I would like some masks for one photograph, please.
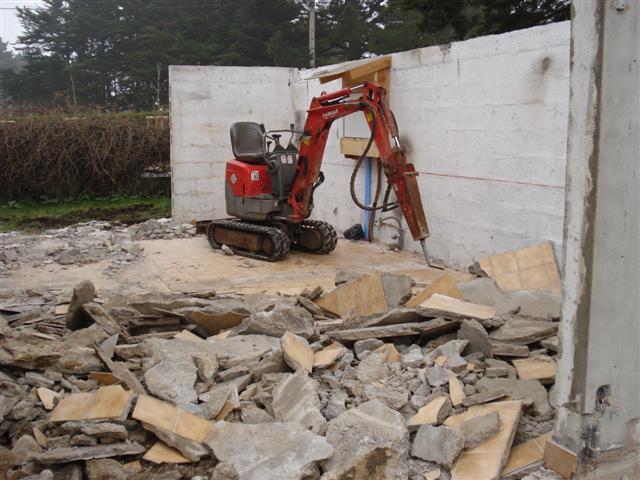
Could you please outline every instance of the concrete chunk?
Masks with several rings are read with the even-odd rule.
[[[460,428],[460,432],[464,438],[465,442],[465,448],[469,449],[473,448],[481,443],[485,440],[490,438],[499,432],[500,428],[500,419],[498,411],[495,411],[488,414],[472,418],[464,422]]]
[[[471,319],[469,320],[463,320],[457,334],[457,338],[461,340],[466,340],[469,342],[464,351],[465,354],[469,354],[478,352],[483,354],[485,358],[490,358],[492,355],[492,346],[488,335],[484,327],[476,320]]]
[[[490,333],[490,338],[499,342],[512,343],[520,345],[527,345],[554,335],[558,332],[558,323],[542,321],[517,319],[510,319],[505,324],[494,331]]]
[[[320,402],[318,394],[318,386],[316,381],[311,378],[303,371],[299,371],[295,374],[290,374],[283,379],[273,390],[273,400],[271,405],[275,418],[282,421],[297,421],[304,426],[316,434],[323,434],[326,428],[326,420],[320,411]]]
[[[411,450],[411,455],[432,462],[451,468],[455,460],[462,450],[464,446],[464,437],[456,431],[445,426],[440,426],[436,427],[429,425],[422,425],[418,431],[414,440]]]
[[[254,313],[244,320],[236,329],[239,333],[246,334],[263,334],[275,337],[280,337],[287,332],[307,338],[311,337],[314,333],[314,321],[313,317],[308,310],[302,307],[283,304],[276,304],[272,310],[259,312]]]
[[[119,443],[115,444],[84,447],[74,447],[60,448],[41,453],[35,456],[35,460],[39,463],[43,465],[72,462],[76,461],[103,458],[126,455],[138,455],[144,452],[145,448],[141,445],[137,443]]]

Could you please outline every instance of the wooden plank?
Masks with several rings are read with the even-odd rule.
[[[358,317],[384,313],[388,311],[388,306],[381,280],[381,276],[380,272],[374,272],[376,273],[363,275],[342,285],[339,286],[332,291],[316,300],[316,304],[327,311],[339,316],[344,319],[352,317]]]
[[[365,59],[345,62],[331,68],[327,68],[319,70],[312,76],[308,79],[318,78],[322,84],[341,78],[354,78],[361,77],[370,73],[387,68],[391,67],[391,55],[381,57],[377,57],[373,59]],[[348,76],[347,73],[354,72]]]
[[[441,413],[444,405],[449,399],[449,395],[442,395],[434,398],[424,406],[419,409],[417,413],[408,420],[408,426],[431,425],[436,425],[444,421]],[[449,404],[449,409],[451,405]]]
[[[368,138],[352,137],[342,137],[340,140],[340,150],[343,155],[347,156],[360,157],[363,153],[369,140]],[[367,154],[368,157],[379,158],[380,155],[374,141],[371,146]]]
[[[556,363],[552,358],[546,355],[539,355],[532,357],[513,360],[513,364],[516,369],[519,378],[523,380],[539,380],[543,382],[554,381],[557,371]]]
[[[422,308],[443,312],[443,314],[450,313],[476,319],[487,320],[493,318],[496,313],[495,307],[484,305],[476,304],[436,293],[434,293],[429,299],[419,305]]]
[[[577,457],[575,453],[565,448],[550,440],[546,442],[544,450],[543,459],[544,463],[546,466],[560,475],[564,478],[569,479],[575,473],[577,464]]]
[[[133,393],[130,391],[126,391],[119,385],[112,385],[99,388],[97,391],[88,393],[78,393],[72,394],[60,400],[58,404],[51,414],[49,420],[55,422],[78,420],[113,419],[124,417],[129,407]]]
[[[176,434],[185,438],[198,442],[203,442],[207,436],[213,429],[213,423],[195,415],[191,414],[168,403],[147,395],[140,395],[132,415],[132,418]]]
[[[514,251],[507,252],[483,258],[479,262],[481,267],[489,276],[495,280],[499,288],[504,291],[536,289],[542,289],[560,295],[561,291],[561,283],[558,269],[555,258],[552,242],[545,243]]]
[[[347,82],[352,82],[363,79],[377,71],[391,67],[392,59],[392,55],[387,55],[385,56],[376,58],[370,61],[355,66],[346,71],[344,77]]]
[[[528,469],[532,468],[536,468],[542,464],[545,445],[547,441],[552,439],[552,432],[549,432],[513,447],[509,456],[507,463],[502,472],[502,477],[522,473],[528,473]]]
[[[173,464],[178,464],[191,463],[191,460],[183,456],[178,450],[167,445],[161,441],[157,441],[145,454],[142,458],[145,460],[158,464],[166,463]]]
[[[509,454],[517,428],[522,408],[522,401],[514,401],[496,402],[472,407],[462,414],[450,417],[443,423],[451,428],[458,429],[465,421],[494,412],[498,412],[500,416],[500,430],[497,434],[481,443],[475,447],[464,451],[457,459],[451,471],[451,480],[498,480]]]
[[[449,392],[450,396],[453,406],[458,406],[462,404],[464,400],[465,396],[462,383],[455,375],[449,376]]]
[[[432,295],[437,293],[443,295],[454,298],[462,299],[462,295],[451,276],[446,273],[444,273],[433,282],[426,288],[407,302],[406,307],[415,307],[420,305],[429,299]]]
[[[354,341],[372,338],[384,338],[417,335],[425,335],[436,336],[456,329],[459,325],[459,320],[450,320],[438,318],[433,320],[409,323],[389,325],[385,326],[360,328],[332,331],[326,334],[331,338],[340,341]]]

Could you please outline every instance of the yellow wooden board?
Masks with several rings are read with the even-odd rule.
[[[552,441],[546,441],[543,456],[544,463],[547,467],[554,471],[566,479],[570,479],[576,470],[577,462],[577,458],[576,454]]]
[[[434,281],[430,285],[407,302],[406,307],[414,307],[418,306],[430,298],[435,293],[441,294],[450,297],[461,299],[462,295],[451,276],[446,273],[444,273]]]
[[[507,463],[502,471],[502,475],[505,476],[511,474],[536,463],[542,462],[545,445],[548,440],[551,440],[552,432],[549,432],[540,436],[513,447],[509,456]]]
[[[513,360],[513,364],[516,369],[519,378],[523,380],[549,380],[555,378],[557,371],[556,362],[550,357],[546,355],[540,355],[532,357]]]
[[[461,405],[465,397],[462,383],[455,375],[449,376],[449,392],[450,396],[453,406],[457,406]]]
[[[342,137],[340,140],[340,148],[341,154],[347,156],[360,157],[364,152],[369,140],[368,138],[352,137]],[[380,155],[374,141],[367,153],[367,157],[379,158]]]
[[[164,442],[158,441],[144,454],[143,459],[158,464],[164,463],[177,464],[190,463],[190,460],[182,455],[178,450],[167,445]]]
[[[383,287],[381,281],[380,271],[375,273],[363,275],[340,286],[315,301],[322,308],[344,319],[352,317],[356,317],[384,313],[388,311],[388,307]]]
[[[495,280],[499,288],[504,291],[538,289],[546,290],[561,295],[561,282],[552,244],[548,242],[542,244],[483,258],[479,262],[481,267],[489,276]]]
[[[419,409],[417,413],[409,419],[408,424],[409,426],[426,425],[434,425],[438,424],[438,417],[443,406],[449,398],[448,395],[443,395],[432,399],[429,403]]]
[[[302,369],[311,374],[314,363],[314,352],[303,338],[293,334],[286,332],[281,339],[281,344],[285,357],[289,357],[287,363],[296,370]]]
[[[120,418],[129,404],[132,395],[132,391],[126,391],[119,385],[111,385],[99,388],[97,391],[89,393],[76,393],[60,400],[58,404],[51,414],[49,420],[55,422],[62,421]]]
[[[434,293],[429,299],[419,305],[420,307],[443,311],[478,319],[485,320],[493,318],[496,313],[495,307],[484,305],[476,304],[436,293]]]
[[[456,461],[451,471],[451,480],[498,480],[508,457],[521,413],[522,407],[522,401],[512,401],[496,402],[470,407],[465,413],[450,417],[443,423],[451,428],[458,429],[465,421],[494,412],[498,412],[500,417],[500,432],[471,449],[463,451]]]
[[[207,436],[213,429],[213,423],[195,415],[191,414],[168,403],[147,395],[140,395],[132,415],[133,418],[140,421],[169,431],[185,438],[198,442],[203,442]]]

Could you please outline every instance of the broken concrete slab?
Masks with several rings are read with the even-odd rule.
[[[402,352],[401,361],[402,365],[406,368],[418,368],[422,366],[425,362],[425,358],[419,345],[413,345]]]
[[[409,419],[407,423],[409,427],[416,427],[422,425],[438,425],[445,421],[445,420],[451,411],[452,405],[451,401],[448,395],[442,394],[434,394],[431,398],[427,399],[427,404],[420,408],[416,414]]]
[[[333,455],[325,464],[328,478],[364,478],[380,480],[394,478],[407,478],[408,474],[407,454],[410,446],[408,432],[401,414],[389,408],[376,399],[363,404],[356,408],[348,410],[329,422],[327,429],[326,439],[336,449]]]
[[[271,406],[276,420],[285,421],[296,421],[316,434],[323,434],[326,428],[326,420],[320,411],[320,400],[318,394],[318,385],[316,381],[308,376],[304,371],[300,370],[294,374],[289,374],[284,378],[280,382],[273,390],[273,399]]]
[[[282,303],[277,303],[271,311],[263,311],[254,313],[242,321],[240,325],[234,329],[237,333],[246,334],[263,334],[275,337],[281,337],[287,332],[307,338],[307,339],[314,335],[314,319],[307,309],[297,306],[293,306]]]
[[[95,299],[96,293],[94,284],[90,280],[86,280],[79,283],[74,287],[72,297],[68,307],[65,319],[66,325],[70,330],[76,330],[85,327],[89,325],[83,325],[82,319],[80,317],[80,308],[86,303],[91,302]]]
[[[87,477],[87,480],[126,480],[129,476],[127,472],[119,462],[113,459],[103,458],[105,459],[88,460],[90,461],[85,462],[85,469]]]
[[[105,443],[117,441],[123,441],[127,439],[128,435],[127,429],[123,425],[109,422],[102,422],[100,423],[90,423],[80,426],[80,431],[84,434],[93,437],[102,441]]]
[[[368,339],[376,339],[392,337],[397,337],[417,335],[436,336],[453,330],[458,326],[459,322],[455,320],[448,320],[440,317],[436,319],[422,322],[406,323],[402,323],[384,326],[368,327],[340,330],[326,332],[330,338],[340,341],[354,341]]]
[[[294,371],[301,370],[311,373],[313,369],[314,359],[314,353],[305,338],[286,332],[280,340],[284,358],[285,361]]]
[[[61,399],[56,407],[50,415],[49,420],[53,422],[76,420],[105,419],[112,419],[123,418],[127,413],[131,405],[133,393],[130,391],[126,391],[118,385],[100,387],[97,391],[89,393],[79,393],[73,394]]]
[[[365,385],[361,395],[364,400],[378,400],[394,410],[401,410],[407,403],[409,396],[409,391],[402,385],[395,381],[390,383],[375,382],[375,383]]]
[[[493,354],[497,356],[516,357],[529,357],[529,348],[525,345],[521,345],[505,343],[501,342],[491,341],[492,350]]]
[[[462,435],[453,429],[443,426],[422,425],[419,429],[417,433],[411,448],[411,455],[450,468],[464,447],[464,439]]]
[[[461,321],[460,328],[457,333],[457,338],[461,340],[466,340],[469,342],[464,351],[465,354],[477,353],[482,353],[485,358],[491,358],[492,354],[492,346],[487,331],[477,320],[471,319]]]
[[[412,292],[412,288],[415,282],[411,276],[403,274],[398,274],[383,272],[380,276],[381,281],[388,308],[392,309],[404,304],[411,296]]]
[[[406,303],[406,307],[416,307],[429,299],[432,295],[436,293],[455,298],[461,299],[462,295],[451,276],[445,272],[439,277],[431,283],[423,290]]]
[[[420,308],[430,310],[434,312],[434,316],[444,316],[447,314],[452,314],[468,318],[473,318],[483,320],[487,320],[493,318],[496,313],[496,309],[492,306],[476,304],[448,296],[435,293],[427,300],[420,304]]]
[[[200,461],[201,459],[210,455],[209,451],[205,444],[199,441],[190,439],[164,428],[155,426],[148,423],[142,422],[143,428],[151,432],[160,440],[167,445],[177,450],[185,457],[194,462]]]
[[[464,445],[466,449],[474,448],[484,441],[496,435],[500,429],[500,419],[498,411],[494,411],[483,415],[471,418],[460,425],[460,432],[464,438]]]
[[[361,383],[365,384],[382,381],[386,380],[389,375],[389,368],[386,362],[383,354],[374,352],[368,355],[362,360],[360,362],[356,368],[356,376]]]
[[[558,330],[558,323],[542,321],[517,319],[514,318],[509,320],[503,325],[489,334],[490,338],[495,341],[506,343],[512,343],[520,345],[527,345],[538,341],[556,334]]]
[[[455,372],[461,372],[466,370],[467,362],[461,355],[468,344],[468,340],[451,340],[437,347],[426,355],[425,358],[428,365],[434,362],[439,366],[447,368]]]
[[[553,410],[549,403],[547,390],[539,381],[533,380],[521,380],[514,378],[491,378],[485,377],[477,381],[475,385],[479,392],[484,392],[499,389],[504,389],[511,398],[515,400],[522,400],[533,403],[528,408],[529,412],[543,419],[550,418],[553,414]]]
[[[313,434],[296,422],[278,422],[249,425],[222,421],[218,423],[205,441],[219,461],[231,463],[238,476],[238,480],[301,480],[306,467],[320,461],[325,460],[332,456],[334,449],[324,438]]]
[[[138,455],[144,452],[145,448],[137,443],[133,442],[131,443],[116,443],[105,445],[82,447],[75,447],[59,448],[40,453],[35,456],[35,460],[42,465],[47,465],[72,462],[82,460],[86,460],[129,455]]]
[[[496,388],[498,389],[483,391],[483,392],[468,396],[463,400],[463,405],[467,407],[475,405],[478,405],[502,398],[509,395],[509,391],[503,388]]]
[[[192,361],[185,360],[176,362],[172,361],[164,360],[159,362],[147,371],[144,376],[144,381],[149,392],[161,399],[169,401],[177,405],[194,404],[197,400],[197,395],[194,386],[197,379],[198,370]]]

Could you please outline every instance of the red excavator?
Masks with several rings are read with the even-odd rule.
[[[407,162],[404,149],[400,143],[395,118],[385,103],[386,89],[373,83],[366,83],[322,95],[312,99],[303,131],[296,131],[293,124],[289,130],[265,130],[264,125],[252,122],[240,122],[233,124],[230,130],[232,148],[235,159],[227,162],[225,180],[226,209],[230,219],[212,220],[207,227],[207,238],[213,249],[220,249],[224,243],[236,254],[263,260],[276,261],[282,259],[292,248],[325,255],[335,249],[337,242],[336,230],[327,222],[308,219],[312,211],[315,190],[325,181],[321,167],[324,151],[331,125],[336,119],[358,112],[363,112],[372,133],[364,152],[355,165],[350,186],[352,199],[361,209],[387,211],[400,206],[414,240],[420,241],[427,263],[434,267],[424,242],[429,232],[413,165]],[[357,171],[374,141],[377,147],[388,184],[383,205],[375,207],[362,204],[356,196],[354,186]],[[291,136],[286,147],[279,142],[283,132]],[[389,195],[392,188],[397,198],[397,202],[389,203]],[[299,148],[294,145],[295,135],[299,135]]]

